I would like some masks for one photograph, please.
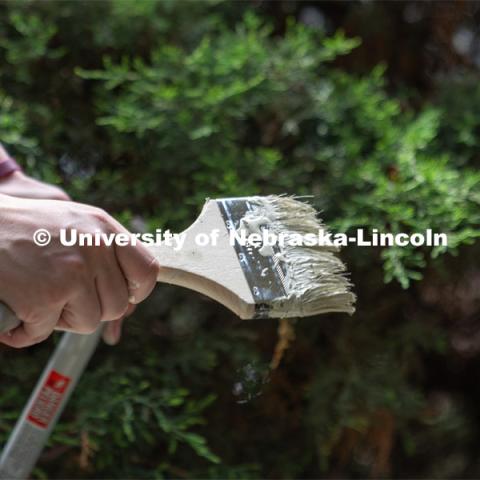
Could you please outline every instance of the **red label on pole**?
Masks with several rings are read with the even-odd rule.
[[[28,415],[28,420],[37,426],[46,429],[49,425],[57,410],[66,391],[71,379],[53,370],[49,374],[33,403]]]

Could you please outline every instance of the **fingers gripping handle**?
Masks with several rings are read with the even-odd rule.
[[[11,330],[19,326],[21,322],[10,308],[1,302],[0,303],[0,333],[6,333]]]

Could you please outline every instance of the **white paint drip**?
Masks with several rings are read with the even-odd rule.
[[[264,244],[263,246],[259,248],[259,253],[263,256],[273,256],[275,253],[272,245]]]

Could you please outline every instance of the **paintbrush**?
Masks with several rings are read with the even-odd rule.
[[[317,219],[317,213],[313,207],[292,197],[271,195],[250,197],[207,200],[196,222],[183,233],[183,247],[178,251],[166,246],[152,247],[162,267],[158,281],[183,286],[202,293],[221,303],[243,319],[300,317],[329,312],[340,312],[353,313],[355,297],[351,290],[351,284],[346,275],[346,268],[337,255],[338,247],[317,245],[311,246],[290,244],[299,236],[316,235],[327,228]],[[253,234],[260,234],[265,231],[283,238],[283,244],[277,242],[272,245],[249,245],[241,241]],[[215,243],[212,236],[206,246],[199,246],[197,241],[212,232],[216,232]]]
[[[161,266],[158,281],[185,287],[204,294],[227,307],[242,319],[302,317],[331,312],[353,313],[355,299],[344,265],[337,255],[338,247],[317,245],[311,246],[290,244],[289,240],[300,235],[318,235],[319,231],[327,229],[319,220],[313,207],[292,197],[272,196],[215,199],[207,200],[201,213],[196,221],[182,233],[182,248],[178,249],[168,245],[150,245]],[[241,241],[253,235],[267,232],[283,238],[283,244],[262,245],[255,246]],[[7,331],[20,324],[13,313],[0,302],[0,331]]]

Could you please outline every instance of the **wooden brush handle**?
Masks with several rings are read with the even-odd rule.
[[[21,322],[16,316],[14,312],[6,305],[0,301],[0,333],[5,333],[19,326]]]

